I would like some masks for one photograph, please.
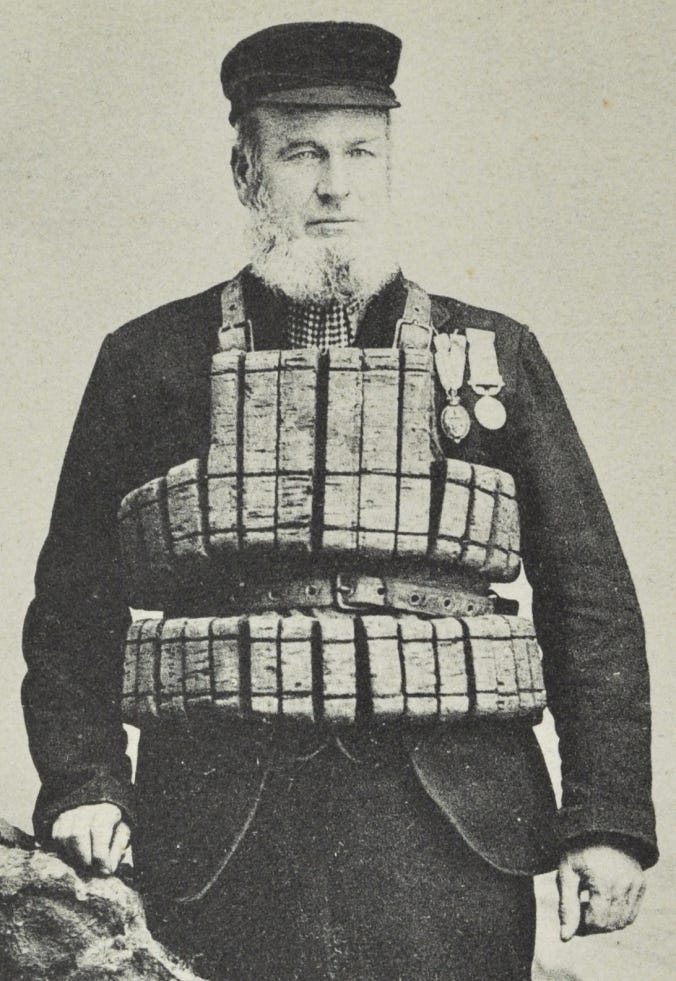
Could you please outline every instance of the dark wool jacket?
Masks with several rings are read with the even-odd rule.
[[[657,858],[651,797],[649,689],[642,622],[633,586],[604,499],[557,382],[532,332],[507,317],[435,296],[432,315],[439,330],[473,327],[495,331],[508,422],[499,432],[476,425],[460,448],[444,442],[447,454],[505,470],[515,477],[521,515],[523,562],[533,590],[534,619],[543,655],[549,703],[559,736],[563,778],[563,806],[556,816],[550,783],[532,730],[524,726],[472,724],[409,739],[410,754],[423,785],[472,845],[497,867],[529,874],[551,868],[562,843],[588,838],[617,841],[649,867]],[[105,338],[80,407],[61,474],[49,533],[38,562],[35,597],[25,623],[24,650],[28,670],[22,691],[31,750],[43,784],[34,815],[37,835],[45,841],[55,817],[64,809],[103,800],[117,803],[133,823],[136,815],[120,712],[122,642],[129,620],[121,579],[116,522],[118,505],[127,492],[184,461],[207,453],[209,434],[210,365],[220,323],[220,285],[201,294],[166,305],[120,328]],[[406,296],[401,276],[369,303],[355,342],[358,347],[390,347]],[[259,779],[258,763],[233,733],[232,783],[224,792],[223,820],[234,836],[248,810]],[[257,350],[278,348],[284,313],[282,302],[246,272],[243,291]],[[141,757],[162,767],[162,728],[141,736]],[[144,816],[149,813],[147,788],[139,786]],[[153,774],[154,794],[161,794],[161,778]]]

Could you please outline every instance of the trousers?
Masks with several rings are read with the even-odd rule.
[[[324,981],[523,981],[530,977],[535,927],[535,904],[532,878],[499,872],[470,848],[423,789],[397,734],[351,733],[316,744],[284,743],[271,754],[256,798],[235,847],[219,840],[218,814],[227,810],[230,761],[226,742],[183,737],[163,738],[155,769],[146,756],[140,777],[140,824],[135,853],[152,933],[203,977],[217,981]]]

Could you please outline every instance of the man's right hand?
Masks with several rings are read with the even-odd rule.
[[[95,873],[103,876],[114,874],[130,842],[130,827],[123,821],[120,808],[109,802],[102,802],[93,804],[84,805],[62,812],[54,822],[52,830],[52,840],[57,849],[71,862],[85,867]]]

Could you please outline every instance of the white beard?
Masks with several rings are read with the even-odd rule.
[[[362,306],[396,276],[400,264],[393,258],[392,233],[384,220],[376,230],[332,238],[291,237],[280,220],[270,212],[263,194],[259,194],[256,205],[250,206],[251,267],[254,274],[272,289],[301,304],[314,303],[325,306],[335,299],[342,304],[356,304]]]

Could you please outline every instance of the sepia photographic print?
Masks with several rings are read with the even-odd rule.
[[[673,10],[660,0],[432,4],[280,2],[256,10],[246,3],[31,1],[3,10],[3,460],[5,464],[0,742],[0,977],[9,981],[177,979],[184,981],[664,981],[673,976],[674,795],[671,648],[673,288]]]

